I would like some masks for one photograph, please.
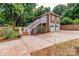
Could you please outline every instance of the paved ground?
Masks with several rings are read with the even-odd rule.
[[[77,38],[79,38],[79,31],[60,31],[58,32],[53,32],[39,35],[31,36],[27,36],[26,38],[26,36],[21,39],[17,40],[14,40],[6,42],[1,42],[0,45],[0,55],[5,55],[6,56],[8,55],[15,56],[13,55],[17,56],[21,56],[19,55],[24,56],[25,55],[29,56],[30,54],[31,53],[38,50],[43,49],[45,48],[53,45],[59,43],[66,41],[73,40]]]
[[[30,55],[23,43],[19,40],[13,40],[11,41],[5,42],[1,42],[0,45],[0,55],[5,56],[13,56],[26,55]]]

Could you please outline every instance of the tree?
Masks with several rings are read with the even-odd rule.
[[[35,3],[14,3],[16,4],[12,3],[7,3],[9,4],[5,3],[1,3],[3,4],[0,4],[0,24],[3,24],[7,26],[9,25],[14,27],[13,28],[16,26],[26,26],[30,23],[34,21],[32,20],[36,17],[48,12],[50,12],[50,7],[47,7],[41,6],[37,8],[36,7],[37,4]]]
[[[35,17],[36,7],[36,3],[25,3],[27,4],[23,4],[25,9],[24,12],[24,16],[22,18],[24,19],[23,23],[24,21],[24,25],[29,25],[25,23],[30,23],[34,20],[31,20]]]
[[[16,26],[16,21],[20,20],[19,21],[20,21],[21,15],[23,15],[24,10],[24,6],[21,4],[11,4],[12,6],[12,13],[11,17],[13,21],[12,20],[13,26],[14,28]],[[17,23],[18,24],[20,22]],[[19,17],[20,17],[20,18],[19,19]]]
[[[36,9],[36,4],[35,3],[31,3],[23,4],[22,3],[16,4],[12,4],[8,3],[10,4],[3,3],[5,4],[0,4],[0,19],[4,20],[4,24],[12,25],[13,27],[18,26],[23,26],[25,24],[22,22],[26,22],[34,17],[33,10],[35,7]]]
[[[3,22],[4,20],[4,24],[11,24],[11,5],[9,4],[3,3],[5,4],[0,4],[0,18]]]
[[[78,8],[79,4],[79,3],[69,3],[68,5],[67,3],[67,8],[65,12],[63,14],[64,17],[68,17],[73,19],[78,18],[79,18],[79,6]]]
[[[59,6],[58,4],[55,8],[54,6],[53,12],[61,16],[66,9],[66,6],[61,4]]]
[[[44,6],[41,6],[37,8],[35,14],[35,16],[38,16],[44,13]]]
[[[50,7],[45,7],[44,9],[44,13],[46,13],[50,12]]]
[[[35,16],[39,16],[48,12],[50,12],[50,7],[45,7],[41,5],[41,6],[36,9]]]
[[[73,8],[76,3],[67,3],[67,8],[71,8],[72,7]]]

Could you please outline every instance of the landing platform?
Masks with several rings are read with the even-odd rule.
[[[65,31],[61,30],[63,31],[54,32],[46,33],[47,34],[36,35],[32,36],[34,35],[30,36],[25,36],[18,40],[16,40],[5,42],[1,42],[0,45],[0,55],[5,55],[3,56],[8,55],[24,55],[28,56],[33,55],[51,55],[52,47],[53,45],[63,42],[71,40],[78,39],[79,37],[79,31]]]

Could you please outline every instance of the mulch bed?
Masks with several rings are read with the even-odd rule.
[[[13,40],[17,40],[21,38],[19,37],[11,39],[4,38],[0,38],[0,42],[4,42]]]
[[[31,34],[32,35],[37,35],[49,33],[50,32],[39,32],[41,33]]]

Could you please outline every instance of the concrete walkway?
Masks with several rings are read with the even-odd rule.
[[[21,38],[23,39],[14,40],[6,42],[0,42],[0,55],[9,56],[7,55],[16,56],[26,56],[24,55],[29,56],[32,52],[36,52],[35,51],[43,49],[54,45],[55,44],[67,41],[72,40],[79,38],[79,31],[60,31],[58,32],[53,32],[39,35],[31,36],[25,36]]]

